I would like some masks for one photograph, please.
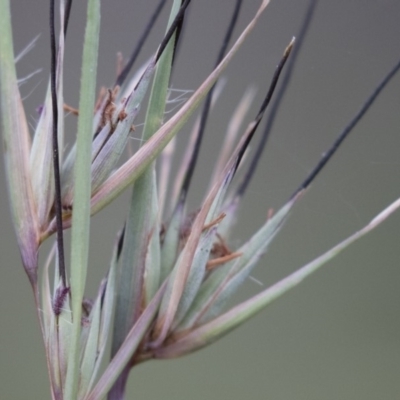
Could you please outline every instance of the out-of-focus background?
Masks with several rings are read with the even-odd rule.
[[[230,335],[204,350],[181,359],[149,362],[137,368],[131,376],[128,399],[189,399],[358,400],[391,400],[400,398],[400,250],[398,245],[400,218],[398,214],[331,262],[321,271]],[[291,195],[377,84],[400,57],[400,2],[396,0],[321,0],[297,63],[295,71],[261,164],[248,192],[231,246],[235,248],[260,226],[270,208],[277,209]],[[399,195],[400,150],[400,79],[399,75],[392,82],[297,206],[290,219],[253,274],[262,286],[248,279],[237,297],[237,301],[254,294],[317,256],[362,226]],[[29,285],[22,268],[10,219],[4,177],[2,172],[0,204],[1,237],[0,244],[0,387],[2,399],[50,399],[44,351]],[[259,91],[251,115],[255,114],[284,48],[297,31],[308,0],[274,0],[268,7],[258,25],[224,75],[227,84],[212,113],[190,197],[193,210],[202,198],[230,116],[247,87],[254,84]],[[194,90],[212,68],[234,1],[192,1],[171,85],[177,89]],[[43,101],[49,69],[48,1],[12,0],[12,7],[16,55],[39,33],[36,47],[18,63],[20,78],[38,69],[43,69],[21,88],[30,124],[38,118],[35,110]],[[127,58],[158,1],[103,0],[98,80],[99,85],[111,86],[115,78],[116,52],[121,51]],[[92,295],[106,270],[115,234],[123,222],[127,211],[129,196],[128,190],[114,205],[93,218],[88,294]],[[65,61],[65,101],[77,107],[81,56],[86,2],[75,1],[72,9]],[[162,37],[169,12],[166,8],[140,57],[137,67],[144,63],[156,49]],[[246,0],[235,33],[236,38],[255,12],[260,0]],[[67,138],[74,138],[74,117],[68,116]],[[179,144],[185,142],[191,128],[190,123],[179,135]],[[141,136],[139,127],[131,140]],[[44,262],[47,245],[40,255]]]

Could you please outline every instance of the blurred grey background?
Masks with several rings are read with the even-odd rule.
[[[310,279],[237,330],[209,348],[181,359],[145,363],[132,373],[129,388],[129,399],[222,399],[387,400],[400,398],[400,308],[399,235],[400,217],[398,213],[371,234],[354,245]],[[242,208],[232,247],[241,244],[264,220],[269,208],[277,209],[293,192],[376,85],[400,56],[400,2],[396,0],[320,0],[305,43],[263,159]],[[253,274],[266,287],[320,254],[362,226],[399,195],[400,163],[399,159],[400,139],[399,131],[400,79],[398,75],[392,82],[297,206],[289,221]],[[0,386],[2,399],[50,399],[44,352],[29,285],[21,265],[9,214],[3,172],[1,176],[0,307]],[[297,31],[308,2],[304,0],[273,0],[258,25],[226,72],[227,85],[212,113],[190,197],[192,207],[196,208],[202,197],[229,118],[245,89],[250,85],[258,86],[258,97],[250,114],[254,116],[285,45]],[[219,44],[234,4],[233,0],[192,1],[172,82],[175,88],[193,90],[199,85],[213,66]],[[12,0],[12,7],[16,55],[37,35],[41,34],[34,49],[18,63],[18,73],[21,78],[39,68],[44,69],[21,88],[30,124],[36,120],[35,108],[43,102],[49,67],[48,1]],[[158,1],[103,0],[98,80],[99,85],[111,86],[115,77],[116,52],[121,51],[127,58]],[[121,226],[127,211],[129,192],[93,219],[88,293],[92,296],[107,267],[116,230]],[[73,5],[65,61],[65,101],[75,107],[78,102],[79,77],[86,2],[75,1]],[[146,61],[161,40],[169,12],[166,8],[142,53],[138,65]],[[260,0],[245,0],[235,38],[255,13]],[[249,279],[235,300],[245,299],[263,288]],[[73,117],[68,117],[68,137],[74,137]],[[178,136],[184,143],[192,126],[188,125]]]

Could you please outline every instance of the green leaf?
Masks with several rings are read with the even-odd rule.
[[[153,197],[153,187],[148,185],[146,181],[140,180],[136,183],[134,192],[132,193],[131,206],[127,222],[125,227],[124,240],[121,256],[121,269],[118,280],[118,287],[115,312],[112,350],[112,354],[116,353],[139,314],[142,300],[145,265],[151,235],[155,228],[155,220],[151,206]]]
[[[215,226],[203,235],[200,241],[193,260],[185,287],[180,300],[176,314],[173,329],[174,329],[185,315],[196,296],[206,273],[206,266],[209,259],[211,249],[214,242],[217,231],[217,226]]]
[[[121,270],[119,288],[117,298],[112,349],[112,354],[116,353],[128,332],[139,316],[143,306],[142,302],[147,296],[145,291],[146,287],[153,293],[158,289],[159,285],[160,272],[158,210],[154,165],[153,162],[135,183],[132,194],[129,215],[126,225],[121,260]],[[174,46],[174,35],[167,46],[157,65],[149,101],[142,138],[147,141],[160,127],[164,114]],[[170,25],[179,9],[181,0],[174,0],[169,21]],[[153,265],[146,265],[146,261],[152,261]],[[152,257],[147,256],[152,253]]]
[[[81,326],[82,302],[85,285],[88,262],[89,242],[90,212],[91,180],[90,172],[91,160],[91,150],[93,123],[93,112],[95,100],[96,82],[96,73],[100,22],[100,0],[88,0],[87,21],[84,43],[80,95],[79,108],[80,114],[78,122],[77,151],[74,175],[74,195],[71,240],[71,290],[73,322],[69,352],[67,376],[64,396],[64,400],[76,400],[78,388],[79,370],[79,350]]]
[[[1,115],[3,130],[3,146],[5,167],[12,219],[16,233],[24,267],[32,284],[37,282],[37,256],[39,237],[39,227],[31,181],[31,173],[29,167],[30,137],[27,123],[18,86],[14,61],[10,8],[9,0],[0,0],[0,71],[1,93]]]
[[[102,302],[100,329],[98,339],[97,351],[98,353],[93,371],[91,380],[88,386],[86,396],[91,389],[92,389],[103,359],[106,349],[107,341],[112,323],[112,317],[114,306],[116,287],[116,272],[118,260],[118,240],[114,247],[112,258]]]
[[[160,268],[161,260],[160,235],[160,227],[157,218],[159,214],[156,184],[155,175],[155,171],[153,171],[154,178],[153,179],[153,195],[152,199],[153,203],[152,206],[154,219],[152,232],[150,234],[150,241],[146,255],[144,279],[145,291],[145,299],[144,297],[145,305],[149,303],[158,290],[161,283],[161,272]]]

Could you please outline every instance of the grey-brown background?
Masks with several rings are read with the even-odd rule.
[[[131,375],[129,399],[219,399],[390,400],[400,398],[400,349],[399,214],[355,245],[306,282],[226,338],[205,350],[181,359],[146,363]],[[400,2],[396,0],[325,0],[320,3],[267,150],[243,207],[233,246],[246,239],[264,220],[268,208],[278,208],[302,180],[377,83],[400,56]],[[278,238],[253,274],[265,286],[304,264],[360,227],[399,195],[399,132],[400,80],[397,76],[305,196]],[[2,399],[49,399],[44,353],[29,286],[21,266],[7,207],[3,172],[1,178],[0,304],[1,320],[0,347],[0,390]],[[247,86],[251,84],[259,86],[258,102],[283,49],[297,29],[307,0],[274,0],[225,75],[229,81],[212,115],[190,199],[194,208],[201,198],[230,114]],[[195,89],[211,69],[222,34],[234,1],[193,0],[173,81],[174,88]],[[41,35],[35,48],[18,65],[19,77],[40,68],[44,70],[21,89],[24,96],[38,85],[25,101],[29,122],[36,120],[35,109],[42,102],[49,68],[48,1],[12,0],[16,54],[37,34]],[[98,79],[99,84],[110,85],[115,77],[115,56],[117,51],[129,53],[157,1],[103,0]],[[92,294],[107,265],[115,231],[121,226],[127,209],[128,194],[94,218],[88,293]],[[75,106],[78,100],[79,68],[86,2],[76,1],[73,7],[66,54],[65,99]],[[165,11],[141,58],[143,63],[155,49],[163,33],[167,15]],[[235,36],[249,20],[259,4],[259,0],[246,0]],[[237,299],[241,299],[261,289],[250,279],[243,287]],[[181,142],[188,136],[189,126],[180,133]],[[67,134],[73,138],[73,127]]]

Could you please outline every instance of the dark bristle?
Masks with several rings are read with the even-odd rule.
[[[308,187],[328,162],[335,153],[346,138],[357,124],[363,117],[381,92],[389,82],[400,69],[400,59],[395,66],[390,71],[379,84],[365,102],[355,116],[344,129],[329,149],[324,153],[316,166],[290,198],[293,198],[300,192]]]
[[[175,39],[173,54],[172,59],[172,68],[175,64],[175,61],[177,54],[179,46],[181,34],[183,29],[184,23],[185,19],[186,20],[185,16],[184,18],[182,18],[176,28]],[[182,0],[182,4],[183,2],[183,0]]]
[[[275,90],[280,76],[284,66],[293,48],[294,38],[292,40],[285,50],[283,55],[279,63],[276,68],[271,82],[269,88],[265,97],[258,113],[256,117],[250,124],[248,129],[249,131],[247,134],[248,136],[238,156],[236,167],[238,167],[243,156],[256,130],[259,125],[266,110],[272,98],[273,94]],[[253,170],[249,167],[248,173],[252,174]],[[241,186],[239,186],[238,195],[240,195],[241,191]],[[243,181],[246,182],[246,180]]]
[[[72,0],[67,0],[65,8],[64,21],[64,36],[66,35],[69,22],[70,13],[72,4]]]
[[[53,120],[52,133],[53,162],[55,186],[55,207],[57,230],[57,244],[60,274],[64,287],[66,287],[66,277],[64,252],[63,231],[62,214],[61,191],[59,159],[58,136],[58,115],[57,102],[56,79],[56,57],[57,51],[56,46],[54,0],[50,0],[50,30],[51,52],[51,69],[50,73],[51,77],[51,87],[52,109]]]
[[[126,65],[121,72],[117,78],[114,86],[122,86],[127,77],[141,50],[145,42],[154,26],[154,25],[167,1],[165,0],[161,0],[153,13],[142,34]]]
[[[190,2],[190,0],[185,0],[185,1],[180,8],[175,18],[163,40],[156,54],[155,58],[155,62],[157,62],[161,56],[173,34],[174,34],[175,29],[177,29],[180,25],[181,27],[182,19],[183,21],[185,11]],[[134,90],[136,90],[139,86],[142,80],[146,73],[146,71],[145,70],[137,83]],[[176,41],[175,39],[175,43],[176,45]]]
[[[156,56],[156,62],[158,61],[175,31],[182,23],[186,9],[190,3],[191,0],[185,0],[182,4],[173,22],[170,27],[161,43],[157,53]]]
[[[260,159],[265,148],[283,98],[289,85],[297,59],[299,53],[305,37],[311,23],[314,13],[317,1],[315,0],[311,0],[306,12],[298,34],[296,37],[296,44],[294,47],[284,73],[282,77],[280,87],[276,94],[275,99],[271,106],[271,110],[268,116],[263,134],[254,154],[247,171],[237,189],[237,196],[242,197],[245,193],[257,168]]]
[[[124,239],[125,233],[126,224],[125,223],[120,233],[118,238],[116,239],[118,240],[117,245],[117,259],[119,259],[122,251]]]
[[[179,201],[184,202],[186,198],[199,154],[202,141],[211,105],[212,97],[215,86],[215,84],[210,90],[206,98],[202,111],[199,128],[196,139],[192,156],[186,172],[179,197]],[[232,16],[221,47],[219,52],[215,66],[217,66],[222,60],[225,54],[230,41],[239,16],[242,0],[237,0]]]

